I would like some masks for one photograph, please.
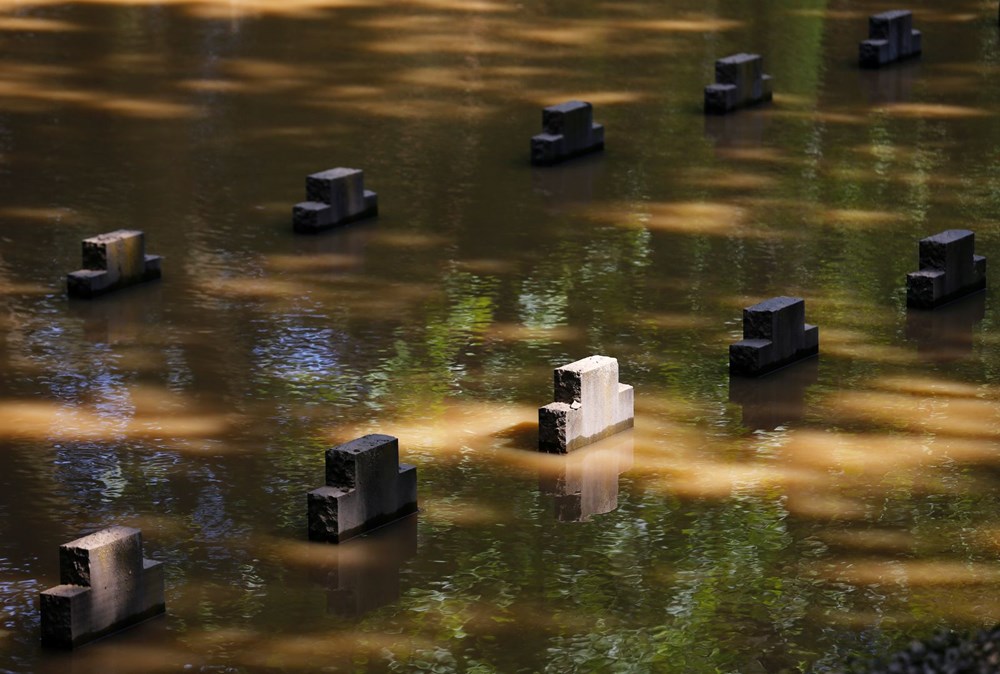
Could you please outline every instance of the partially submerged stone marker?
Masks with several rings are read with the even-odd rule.
[[[388,435],[370,434],[330,449],[325,453],[326,471],[326,485],[307,493],[309,539],[337,543],[413,513],[417,511],[416,467],[399,463],[398,439]]]
[[[945,231],[919,241],[919,271],[907,274],[907,303],[908,307],[928,309],[936,307],[969,294],[984,290],[986,286],[986,258],[975,254],[975,236],[972,231],[955,229]]]
[[[42,645],[48,647],[71,648],[165,612],[163,563],[143,559],[141,530],[116,525],[60,546],[60,585],[40,593]]]
[[[715,66],[716,83],[708,85],[705,89],[704,102],[704,113],[709,114],[725,114],[737,109],[755,105],[772,100],[772,76],[763,73],[763,61],[761,55],[740,53],[717,60]]]
[[[545,166],[555,164],[584,154],[604,150],[604,126],[593,122],[593,111],[591,103],[578,101],[569,101],[543,109],[543,133],[532,137],[531,142],[531,164]]]
[[[912,12],[908,10],[892,10],[871,16],[869,20],[869,39],[861,42],[859,48],[859,63],[862,68],[877,68],[898,61],[921,55],[922,37],[920,31],[912,29]]]
[[[67,274],[67,291],[70,297],[91,298],[121,288],[156,279],[161,277],[161,256],[145,255],[144,232],[122,229],[85,239],[82,243],[82,259],[83,269]]]
[[[783,296],[769,299],[743,310],[743,340],[730,345],[730,373],[748,376],[759,376],[818,353],[818,328],[804,322],[804,299]]]
[[[376,216],[378,212],[378,202],[376,193],[364,189],[362,170],[350,168],[336,168],[310,175],[306,179],[306,201],[295,205],[293,209],[293,228],[295,232],[312,234],[343,225],[362,219]]]
[[[618,361],[614,358],[596,355],[566,365],[554,370],[554,402],[539,409],[539,450],[552,453],[566,453],[632,427],[634,423],[634,387],[619,383]]]

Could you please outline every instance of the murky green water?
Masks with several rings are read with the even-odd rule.
[[[876,2],[502,2],[498,0],[210,0],[185,2],[0,0],[0,670],[54,672],[239,671],[627,672],[824,672],[945,627],[966,629],[1000,622],[1000,358],[995,297],[975,298],[938,317],[906,316],[903,285],[922,237],[956,226],[976,230],[978,252],[1000,262],[999,36],[995,3],[912,2],[926,52],[922,60],[873,74],[854,67],[868,15],[890,7]],[[67,656],[40,651],[37,593],[58,583],[58,545],[111,524],[142,527],[148,556],[167,562],[167,616]],[[324,448],[372,430],[399,436],[403,460],[418,465],[422,511],[416,519],[343,546],[305,542],[305,493],[322,483]],[[532,453],[535,409],[551,400],[551,368],[593,353],[615,356],[636,392],[636,429],[567,459]],[[740,308],[780,293],[806,297],[808,321],[820,325],[821,358],[754,387],[729,387],[725,347],[740,336]],[[79,266],[80,239],[124,226],[145,230],[150,253],[165,255],[164,281],[88,303],[65,300],[62,277]],[[304,197],[304,175],[335,166],[359,166],[380,200],[380,219],[316,238],[292,235],[289,209]],[[540,131],[540,107],[574,97],[591,101],[608,134],[606,153],[548,171],[527,166],[528,137]],[[737,51],[760,51],[776,85],[772,107],[705,121],[700,100],[716,59]]]

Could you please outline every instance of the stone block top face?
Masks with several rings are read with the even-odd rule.
[[[575,403],[586,404],[585,396],[590,392],[590,387],[585,387],[585,381],[604,371],[606,383],[612,382],[617,385],[619,373],[617,359],[603,356],[595,355],[574,362],[554,370],[554,401],[571,405]]]
[[[921,269],[938,270],[965,276],[964,272],[971,273],[973,262],[975,238],[974,233],[968,230],[948,230],[919,241],[919,265]]]
[[[869,22],[870,28],[870,38],[888,38],[889,24],[894,23],[901,23],[900,28],[907,30],[912,30],[912,12],[909,10],[891,10],[870,16]]]
[[[971,238],[974,242],[974,232],[962,229],[954,229],[950,230],[946,230],[935,235],[925,238],[920,241],[921,244],[927,243],[940,244],[946,245],[967,238]]]
[[[722,84],[739,84],[741,78],[748,75],[758,77],[762,76],[762,57],[756,54],[740,53],[717,60],[715,65],[716,69],[716,82]]]
[[[143,567],[141,530],[116,526],[89,535],[60,546],[60,577],[63,584],[87,586],[99,589],[120,585],[123,578],[134,577],[138,580],[139,572]]]
[[[543,108],[543,127],[546,134],[559,135],[565,135],[571,138],[578,139],[586,138],[589,134],[593,125],[593,112],[591,103],[579,101],[570,101],[556,105]]]
[[[337,180],[364,173],[359,169],[339,167],[309,175],[309,178],[320,180]]]
[[[354,214],[364,209],[364,193],[363,170],[340,167],[309,175],[306,180],[306,197],[308,201],[330,204],[336,207],[338,211],[338,218]]]
[[[112,232],[102,234],[84,239],[84,243],[96,245],[103,245],[123,238],[140,237],[144,235],[142,231],[136,230],[119,229]]]
[[[790,325],[804,324],[804,300],[800,298],[778,296],[764,301],[750,307],[745,308],[743,317],[744,339],[758,339],[773,340],[778,331]]]
[[[363,481],[368,478],[383,479],[398,473],[398,439],[392,436],[381,434],[370,434],[333,448],[326,452],[326,486],[349,490],[357,488],[359,480]],[[371,465],[359,464],[359,459],[370,454],[374,457]]]
[[[82,262],[85,270],[102,270],[120,274],[126,278],[141,275],[145,268],[145,256],[144,233],[136,230],[119,230],[84,239],[82,243]]]

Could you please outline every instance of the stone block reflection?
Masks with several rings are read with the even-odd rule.
[[[346,618],[356,618],[397,601],[400,596],[400,572],[402,565],[416,554],[418,517],[410,516],[338,546],[316,546],[314,563],[309,563],[311,580],[327,588],[327,613]]]
[[[782,425],[799,421],[805,416],[805,390],[818,381],[818,359],[809,359],[773,373],[767,377],[756,379],[737,377],[730,377],[729,400],[742,406],[742,425],[751,430],[772,430]]]
[[[576,161],[565,165],[556,170],[533,168],[531,172],[531,181],[534,192],[545,198],[547,207],[558,212],[567,206],[588,204],[593,201],[596,190],[605,179],[604,175],[606,163],[601,156],[592,155],[583,157]]]
[[[906,338],[915,342],[921,358],[936,361],[952,361],[966,357],[972,353],[973,348],[974,328],[985,318],[986,293],[978,293],[932,311],[912,310],[907,311],[905,329]]]
[[[704,119],[704,132],[706,139],[713,141],[716,147],[723,148],[742,147],[746,146],[753,147],[759,146],[763,141],[770,116],[760,111],[748,111],[740,115],[706,115]]]
[[[556,462],[546,464],[540,471],[539,484],[540,493],[555,496],[555,512],[557,520],[567,522],[587,522],[593,516],[612,512],[618,508],[619,476],[630,469],[633,463],[633,434],[628,432],[619,437],[613,437],[567,455]]]
[[[162,323],[163,315],[163,289],[158,283],[149,287],[143,288],[142,292],[128,291],[118,293],[112,298],[102,298],[89,302],[76,302],[68,304],[68,311],[71,316],[80,320],[84,339],[91,343],[115,345],[122,344],[133,344],[141,341],[150,330],[150,326]]]

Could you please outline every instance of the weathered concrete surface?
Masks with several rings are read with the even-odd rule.
[[[585,154],[604,150],[604,126],[593,122],[593,112],[591,103],[577,101],[569,101],[564,103],[543,108],[543,133],[531,138],[531,164],[545,166],[555,164]]]
[[[912,29],[912,12],[905,10],[893,10],[870,16],[869,21],[869,39],[861,42],[859,48],[859,63],[862,68],[877,68],[898,61],[919,56],[922,50],[922,36],[920,31]]]
[[[161,563],[143,559],[141,531],[126,527],[112,527],[60,546],[60,579],[62,584],[41,593],[41,636],[43,647],[72,648],[165,611],[163,567]]]
[[[306,180],[306,201],[298,204],[293,209],[293,228],[295,232],[312,234],[343,225],[362,219],[376,216],[378,212],[378,202],[376,193],[364,189],[363,170],[348,168],[335,168],[308,176]]]
[[[603,356],[591,356],[554,370],[554,402],[539,409],[539,449],[546,452],[565,453],[632,427],[634,423],[634,392],[631,386],[619,383],[618,360]]]
[[[804,299],[789,297],[775,297],[743,310],[743,340],[730,345],[730,373],[748,376],[759,376],[818,353],[818,328],[804,322]]]
[[[761,55],[741,53],[717,60],[715,65],[716,83],[706,86],[705,93],[704,110],[706,114],[725,114],[737,109],[755,105],[772,100],[773,96],[771,76],[763,73],[763,61]]]
[[[90,298],[121,288],[156,279],[161,277],[161,256],[145,255],[144,233],[136,230],[118,230],[82,240],[83,269],[67,274],[67,292],[71,297]]]
[[[326,451],[326,485],[307,493],[309,539],[337,543],[417,511],[416,467],[399,463],[397,438],[373,433]]]
[[[974,254],[975,244],[975,234],[968,230],[948,230],[919,241],[919,271],[907,274],[907,305],[913,308],[929,309],[937,307],[969,294],[986,289],[986,258]]]

